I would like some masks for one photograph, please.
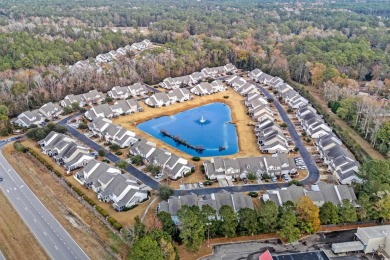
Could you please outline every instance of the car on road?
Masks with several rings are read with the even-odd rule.
[[[3,177],[0,177],[0,181],[3,181]]]
[[[163,174],[161,173],[159,173],[156,175],[155,176],[156,179],[161,179],[159,178],[163,177]]]

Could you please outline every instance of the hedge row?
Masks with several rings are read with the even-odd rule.
[[[95,207],[95,208],[103,217],[107,218],[109,215],[102,207],[98,206]]]
[[[122,229],[122,225],[115,219],[108,214],[102,207],[98,206],[96,206],[96,204],[92,199],[85,195],[83,191],[73,185],[68,180],[64,179],[61,173],[53,168],[53,166],[49,163],[41,156],[36,152],[30,148],[26,148],[23,146],[25,149],[41,163],[50,171],[54,173],[59,178],[64,180],[67,185],[68,186],[87,202],[87,203],[93,207],[95,207],[96,211],[100,213],[103,217],[107,219],[112,226],[119,231]]]
[[[112,217],[108,217],[107,219],[112,226],[119,231],[122,229],[122,225],[113,218]]]

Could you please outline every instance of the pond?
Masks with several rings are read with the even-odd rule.
[[[235,125],[231,123],[231,110],[226,104],[220,103],[212,103],[207,105],[201,106],[178,113],[172,116],[164,116],[152,119],[136,126],[141,130],[190,155],[202,157],[230,155],[238,152],[238,139]]]

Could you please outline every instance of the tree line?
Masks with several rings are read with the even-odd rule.
[[[255,209],[245,208],[240,209],[236,214],[230,205],[223,205],[218,212],[208,204],[201,207],[183,205],[177,214],[179,225],[175,225],[170,214],[166,212],[160,212],[158,216],[162,224],[162,228],[166,233],[170,234],[174,241],[184,244],[186,248],[192,251],[197,251],[203,242],[209,238],[226,237],[233,237],[247,235],[252,235],[270,233],[276,233],[284,240],[289,243],[297,240],[304,234],[313,234],[320,230],[320,224],[327,224],[354,223],[358,220],[356,208],[350,201],[346,200],[338,207],[331,202],[327,202],[318,208],[309,197],[303,195],[295,204],[289,201],[279,207],[272,201],[263,202],[261,206]]]

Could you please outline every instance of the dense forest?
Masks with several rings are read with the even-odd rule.
[[[188,1],[166,0],[161,1],[141,0],[131,1],[117,0],[107,5],[106,1],[18,0],[9,0],[0,2],[0,103],[5,105],[9,116],[14,116],[25,110],[35,108],[50,100],[58,101],[70,93],[80,93],[95,88],[106,92],[113,86],[142,81],[152,84],[157,83],[166,77],[188,74],[207,66],[215,66],[231,62],[240,68],[249,70],[259,68],[270,74],[317,88],[336,113],[353,127],[376,148],[386,154],[390,147],[387,139],[390,135],[386,129],[386,115],[389,109],[386,102],[377,102],[355,97],[360,87],[365,86],[369,93],[380,99],[390,97],[390,6],[386,0],[368,1],[326,1],[252,0]],[[125,56],[113,63],[104,65],[102,69],[92,68],[81,71],[70,70],[68,66],[80,60],[92,59],[98,55],[144,39],[164,45],[160,48],[146,51],[137,57]],[[369,117],[373,110],[380,117]]]

